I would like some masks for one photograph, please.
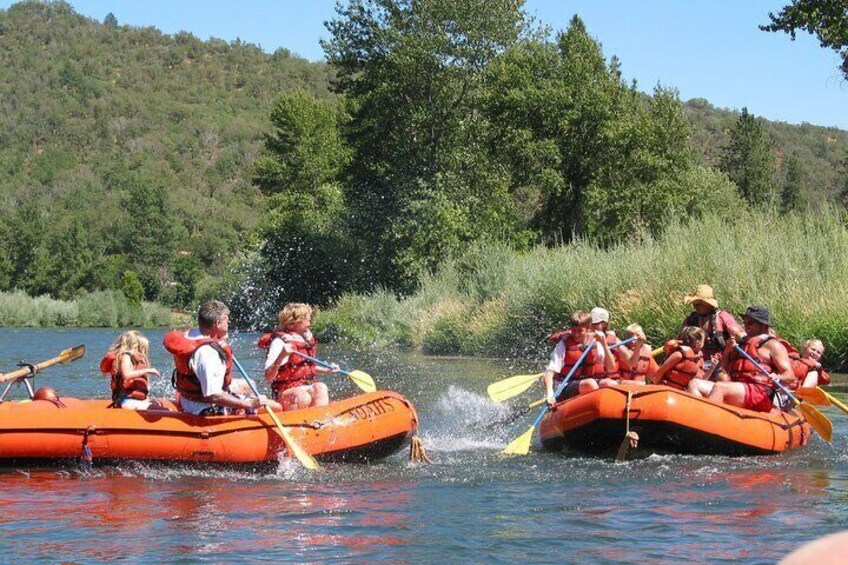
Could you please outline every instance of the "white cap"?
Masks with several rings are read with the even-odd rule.
[[[590,312],[592,325],[603,322],[609,322],[610,313],[606,309],[599,307],[594,307]]]

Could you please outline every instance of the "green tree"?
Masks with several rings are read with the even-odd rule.
[[[842,59],[841,70],[845,78],[848,79],[848,6],[844,0],[792,0],[791,4],[787,5],[776,15],[771,11],[768,15],[771,23],[759,26],[761,30],[772,32],[782,31],[788,33],[794,42],[797,31],[801,30],[816,36],[822,47],[829,48],[837,52]]]
[[[118,27],[118,21],[116,16],[111,11],[104,17],[103,24],[105,27],[113,29]]]
[[[725,146],[721,160],[720,167],[737,186],[743,198],[753,206],[767,207],[775,204],[777,193],[775,177],[775,157],[773,151],[773,144],[764,131],[761,121],[743,108],[731,133],[729,143]]]
[[[174,282],[172,304],[183,309],[188,309],[192,308],[196,293],[197,284],[200,279],[202,274],[202,270],[200,262],[194,257],[187,255],[181,255],[174,260],[173,264]]]
[[[357,280],[372,284],[383,283],[395,289],[409,289],[423,270],[430,269],[471,239],[508,237],[518,232],[506,185],[486,152],[489,124],[478,107],[483,75],[488,63],[516,41],[526,26],[520,2],[509,0],[431,0],[355,0],[337,7],[338,18],[326,24],[332,37],[322,45],[337,75],[337,87],[348,99],[351,118],[343,130],[354,155],[346,172],[345,196],[351,211],[351,234],[370,261]]]
[[[144,289],[138,276],[134,271],[125,271],[122,278],[121,289],[129,304],[134,307],[139,308],[141,307],[144,294]]]
[[[123,226],[123,241],[127,256],[133,261],[143,266],[165,265],[171,257],[175,246],[173,227],[174,223],[167,191],[161,184],[148,180],[139,174],[132,174],[128,180],[123,204],[126,220]]]
[[[787,212],[801,209],[803,170],[799,159],[794,156],[788,156],[784,162],[785,174],[785,178],[781,193],[781,208],[783,212]]]

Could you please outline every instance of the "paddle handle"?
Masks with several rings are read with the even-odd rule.
[[[557,388],[554,394],[555,400],[561,393],[570,381],[576,371],[580,366],[588,354],[595,346],[595,341],[592,341],[583,352],[577,361]],[[537,417],[533,425],[534,428],[538,426],[545,414],[550,410],[550,406],[546,405]]]
[[[293,351],[293,353],[327,369],[336,370],[342,375],[349,376],[349,372],[336,367],[326,362],[310,356],[304,353],[297,351]]]
[[[743,356],[749,361],[761,372],[772,380],[773,384],[777,387],[786,395],[793,400],[796,405],[801,403],[778,379],[773,379],[770,373],[738,345],[736,345],[735,348],[737,352]]]

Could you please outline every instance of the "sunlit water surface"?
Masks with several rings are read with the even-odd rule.
[[[371,373],[382,387],[400,391],[417,406],[421,419],[421,436],[434,465],[411,464],[404,453],[374,464],[325,464],[323,472],[311,474],[286,459],[273,469],[228,469],[133,462],[86,472],[72,466],[52,469],[17,468],[0,470],[0,554],[5,562],[52,562],[85,563],[119,560],[146,563],[277,561],[292,562],[354,561],[433,562],[682,562],[774,563],[808,539],[847,528],[848,508],[847,416],[825,408],[835,427],[832,447],[815,438],[807,448],[779,456],[746,458],[659,456],[622,463],[535,450],[525,457],[504,458],[498,452],[531,423],[536,411],[510,422],[511,409],[488,401],[484,389],[489,382],[513,374],[539,371],[541,360],[434,359],[398,352],[351,351],[326,346],[320,357]],[[0,329],[0,370],[10,371],[19,360],[36,362],[53,357],[62,349],[84,343],[89,353],[82,360],[39,373],[36,384],[52,386],[65,396],[106,396],[109,383],[98,375],[97,364],[118,331]],[[249,371],[259,375],[261,359],[253,334],[234,335],[234,351]],[[154,365],[167,375],[172,365],[160,345],[162,331],[149,331]],[[350,383],[331,376],[330,387],[336,397],[355,393]],[[169,378],[152,384],[156,396],[171,395]],[[542,394],[539,388],[522,397],[528,404]]]

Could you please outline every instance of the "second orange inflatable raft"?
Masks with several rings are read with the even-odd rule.
[[[95,461],[156,460],[244,464],[277,461],[284,447],[275,425],[268,415],[202,417],[178,412],[142,411],[108,408],[109,400],[84,400],[62,398],[63,408],[47,401],[3,402],[0,406],[0,464],[16,464],[30,462],[52,462],[79,458],[85,441]],[[377,391],[330,403],[324,407],[276,413],[294,441],[317,459],[368,460],[386,457],[405,447],[418,428],[417,414],[410,402],[395,392]]]
[[[543,447],[549,450],[559,450],[565,447],[576,451],[599,454],[613,451],[621,444],[628,427],[639,435],[638,453],[714,454],[735,456],[774,454],[805,445],[810,438],[811,428],[798,412],[761,413],[703,399],[671,387],[650,385],[636,386],[618,385],[604,388],[559,402],[540,423],[539,431]]]

